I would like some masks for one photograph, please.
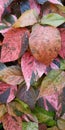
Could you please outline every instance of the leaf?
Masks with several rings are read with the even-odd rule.
[[[47,25],[45,24],[57,27],[58,26],[65,22],[65,18],[62,16],[58,14],[54,13],[49,13],[51,14],[48,14],[42,17],[41,22],[42,25]]]
[[[63,119],[58,119],[57,122],[58,128],[62,130],[64,130],[65,128],[65,120]]]
[[[62,90],[64,86],[65,82],[65,72],[60,70],[53,70],[48,73],[48,74],[43,80],[41,84],[40,93],[39,92],[39,97],[50,96],[56,93],[57,92],[59,92],[59,94]]]
[[[27,104],[28,104],[31,109],[34,109],[36,101],[36,97],[37,97],[33,88],[31,86],[30,88],[27,92],[26,89],[27,89],[26,85],[24,85],[19,88],[21,89],[18,89],[16,96],[18,98]]]
[[[2,45],[1,54],[0,62],[8,62],[16,60],[20,57],[21,49],[22,51],[23,39],[24,35],[27,34],[28,37],[29,35],[29,31],[26,29],[21,29],[19,28],[17,29],[12,28],[4,34],[3,47]]]
[[[46,111],[46,110],[38,106],[37,106],[34,108],[33,112],[37,116],[39,123],[46,123],[47,125],[49,125],[49,123],[50,123],[50,126],[53,126],[54,125],[54,120],[53,120],[53,117],[54,117],[54,112]],[[51,122],[51,123],[50,122]]]
[[[13,100],[15,96],[15,92],[17,91],[17,86],[10,85],[2,82],[0,82],[0,100],[2,103],[9,102]]]
[[[27,114],[31,114],[31,113],[30,109],[28,105],[22,101],[16,98],[15,100],[7,104],[8,112],[9,114],[13,116],[15,113],[18,117],[18,113],[16,112],[19,112],[21,117],[22,113]]]
[[[59,30],[61,35],[61,39],[62,43],[61,48],[59,55],[64,59],[65,59],[65,28],[60,28]]]
[[[4,104],[0,104],[0,119],[3,115],[4,116],[5,113],[7,113],[7,110],[5,105]]]
[[[6,113],[2,119],[3,126],[5,130],[22,130],[22,122],[20,117],[14,117],[14,118],[7,113],[7,115]]]
[[[22,122],[22,130],[33,130],[31,129],[35,130],[38,130],[38,123],[32,122]]]
[[[5,82],[11,85],[17,85],[24,81],[24,79],[22,75],[21,70],[19,66],[9,66],[11,67],[6,67],[0,71],[0,80]]]
[[[65,70],[65,60],[61,59],[60,62],[60,68],[61,70]]]
[[[46,130],[59,130],[58,127],[54,126],[54,127],[49,128]]]
[[[31,9],[32,10],[28,10],[23,13],[19,18],[13,25],[13,27],[17,28],[18,27],[23,27],[30,26],[36,23],[37,23],[38,14],[37,14],[35,10]]]
[[[8,88],[4,93],[0,94],[0,103],[6,103],[8,98],[10,94],[10,88]]]
[[[35,76],[33,78],[33,82],[37,81],[45,72],[46,70],[46,66],[43,64],[35,60],[35,58],[28,52],[26,52],[23,56],[21,60],[21,66],[24,78],[27,86],[27,91],[29,89],[31,81],[31,79],[33,75],[33,72]]]

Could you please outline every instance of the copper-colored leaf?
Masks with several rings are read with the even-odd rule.
[[[18,27],[24,27],[32,25],[36,23],[37,23],[37,19],[38,15],[35,10],[31,9],[32,10],[28,10],[23,13],[19,18],[13,25],[13,27],[17,28]]]
[[[8,62],[16,60],[20,57],[21,52],[23,43],[23,38],[25,34],[29,35],[29,31],[26,29],[21,29],[19,28],[17,29],[12,28],[4,34],[4,38],[3,45],[1,51],[1,55],[0,62]]]
[[[22,130],[22,122],[20,117],[14,117],[10,116],[8,113],[4,115],[2,119],[3,126],[5,130]]]
[[[21,64],[22,70],[24,77],[25,80],[27,85],[27,89],[29,89],[32,77],[33,75],[34,80],[37,81],[46,71],[46,66],[45,65],[41,63],[36,60],[35,59],[29,52],[26,52],[23,56],[21,60]]]
[[[24,81],[24,79],[22,75],[21,70],[19,66],[12,66],[10,67],[6,67],[0,71],[0,80],[1,80],[9,84],[13,85],[17,85]]]

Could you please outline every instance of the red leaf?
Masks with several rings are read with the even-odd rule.
[[[24,78],[26,82],[27,86],[27,90],[28,90],[30,86],[30,82],[32,77],[33,72],[34,72],[36,80],[38,80],[38,78],[40,78],[46,71],[46,66],[45,65],[41,63],[36,60],[35,59],[29,52],[26,52],[23,56],[21,62],[22,71],[24,76]]]
[[[60,29],[61,39],[62,41],[61,50],[59,54],[64,60],[65,56],[65,28],[60,28],[59,31]]]
[[[35,0],[29,0],[30,6],[31,9],[35,9],[39,15],[40,12],[40,8],[41,10],[40,5],[37,4]]]
[[[12,101],[15,97],[15,93],[17,90],[17,86],[10,85],[2,82],[0,82],[0,94],[3,94],[9,87],[10,89],[10,94],[7,100],[7,102],[8,102]]]
[[[21,52],[23,43],[24,42],[23,39],[25,34],[29,35],[29,31],[26,29],[18,29],[20,28],[16,29],[12,28],[4,34],[4,38],[3,45],[1,51],[1,55],[0,62],[8,62],[16,60],[20,57]]]
[[[10,116],[8,113],[4,115],[2,119],[3,126],[5,130],[22,130],[22,122],[20,117],[14,117]]]

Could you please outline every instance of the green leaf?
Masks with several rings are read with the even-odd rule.
[[[15,100],[7,104],[7,108],[10,115],[14,116],[15,115],[20,116],[24,113],[25,114],[31,114],[31,111],[28,105],[20,100],[16,98]]]
[[[61,70],[53,70],[48,73],[48,74],[43,80],[41,84],[40,92],[38,97],[40,98],[40,97],[53,95],[53,94],[57,92],[61,92],[65,85],[65,72]]]
[[[33,111],[33,113],[36,117],[37,116],[39,123],[45,123],[49,126],[52,126],[56,124],[54,123],[56,123],[53,119],[55,115],[54,112],[47,111],[44,109],[38,106],[37,105]]]
[[[61,70],[65,70],[65,60],[61,59],[60,62],[60,68]]]
[[[54,13],[50,13],[50,14],[43,16],[41,20],[41,24],[44,25],[49,25],[57,27],[58,26],[64,23],[65,22],[65,18],[62,16],[58,14]]]
[[[38,130],[38,123],[32,122],[22,122],[22,130]]]

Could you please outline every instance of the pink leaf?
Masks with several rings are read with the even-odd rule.
[[[29,0],[30,6],[31,9],[35,9],[36,10],[39,15],[40,13],[40,8],[41,10],[40,5],[37,4],[35,0]]]
[[[23,29],[18,28],[18,29],[11,28],[11,29],[4,34],[3,47],[2,45],[1,54],[0,62],[8,62],[16,60],[20,57],[23,49],[22,47],[24,43],[25,45],[24,41],[25,43],[25,35],[28,36],[29,36],[29,31],[26,29],[25,28]]]
[[[10,89],[10,94],[7,100],[7,102],[8,102],[12,101],[15,97],[15,93],[17,90],[17,86],[10,85],[2,82],[0,82],[0,94],[3,94],[9,87]]]
[[[28,90],[30,86],[30,82],[32,77],[33,72],[35,75],[36,80],[38,80],[46,71],[46,66],[45,65],[41,63],[36,60],[35,59],[29,52],[26,52],[23,56],[21,62],[21,66],[24,77],[25,80],[27,85],[27,90]]]
[[[47,0],[50,2],[54,4],[57,4],[62,5],[62,3],[60,1],[56,0]]]
[[[20,117],[13,117],[7,113],[8,114],[6,114],[2,117],[2,121],[4,129],[7,130],[22,130],[22,122]]]
[[[65,28],[60,28],[59,31],[60,29],[61,39],[62,41],[61,50],[59,54],[64,60],[65,58]]]

